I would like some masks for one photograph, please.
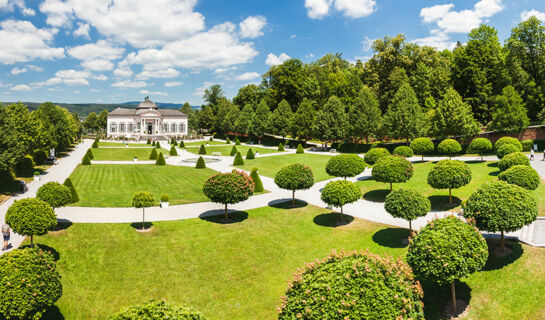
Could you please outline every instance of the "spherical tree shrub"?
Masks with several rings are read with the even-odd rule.
[[[479,154],[481,157],[481,161],[483,161],[483,155],[488,152],[492,150],[492,144],[490,140],[486,138],[476,138],[474,139],[473,139],[468,147],[467,152],[469,154]]]
[[[346,177],[352,177],[356,176],[360,174],[365,170],[366,164],[363,158],[355,154],[343,154],[332,157],[328,161],[326,167],[326,171],[329,175],[337,177],[342,177],[346,179]]]
[[[86,153],[86,154],[89,158],[90,160],[94,160],[94,155],[92,151],[92,149],[88,149]]]
[[[400,147],[396,147],[393,152],[393,155],[404,156],[402,157],[408,158],[412,157],[414,154],[413,150],[410,147],[406,146],[398,146]]]
[[[235,145],[241,145],[241,143],[238,137],[237,137],[235,141]]]
[[[338,180],[336,181],[332,181],[326,184],[326,186],[322,189],[321,196],[322,201],[332,206],[340,207],[340,220],[343,221],[343,205],[355,202],[361,198],[362,194],[360,188],[358,187],[352,182],[344,180]]]
[[[385,210],[394,217],[404,219],[409,221],[409,229],[411,235],[412,233],[412,220],[426,215],[431,209],[431,204],[428,198],[427,198],[415,190],[407,189],[400,189],[391,192],[385,199]]]
[[[470,218],[474,219],[477,227],[481,230],[492,232],[501,232],[501,250],[504,251],[504,232],[509,232],[518,230],[524,226],[530,224],[537,219],[538,212],[536,200],[529,191],[519,186],[502,181],[494,181],[485,184],[478,188],[465,203],[463,212],[465,219]]]
[[[424,159],[424,154],[428,154],[433,152],[435,148],[433,142],[428,138],[424,137],[420,137],[415,139],[411,141],[410,146],[410,147],[414,152],[414,154],[423,156],[422,157],[422,162]]]
[[[412,164],[408,160],[403,157],[399,156],[388,156],[379,159],[376,163],[372,170],[372,175],[375,180],[379,182],[390,183],[390,191],[394,190],[393,189],[393,183],[403,183],[407,181],[412,177],[414,170]]]
[[[452,155],[460,153],[462,150],[462,148],[459,142],[453,139],[446,139],[442,141],[441,141],[437,147],[437,152],[443,154],[447,154],[451,159]]]
[[[254,192],[263,192],[264,190],[263,184],[258,173],[258,168],[256,168],[254,167],[251,172],[250,177],[254,183],[255,185]]]
[[[59,183],[55,182],[48,182],[40,187],[37,192],[36,197],[41,200],[46,202],[53,208],[57,208],[62,207],[70,203],[72,198],[71,192],[69,188]]]
[[[164,157],[162,153],[163,152],[160,152],[155,163],[157,165],[166,165],[166,162]]]
[[[197,161],[196,166],[197,169],[202,169],[206,168],[206,166],[204,158],[201,156],[200,156]]]
[[[434,166],[432,168],[428,174],[427,183],[434,189],[449,189],[449,203],[452,204],[452,189],[456,189],[466,185],[471,181],[472,175],[470,167],[464,162],[456,160],[441,160]]]
[[[228,221],[228,217],[227,208],[228,204],[235,204],[247,200],[254,192],[255,185],[252,179],[242,171],[233,170],[231,173],[220,173],[212,176],[204,183],[203,190],[204,195],[209,198],[213,202],[220,203],[225,205],[225,220]]]
[[[70,203],[75,203],[79,202],[79,196],[70,178],[68,178],[64,181],[63,185],[70,189],[71,195],[71,199]]]
[[[175,146],[173,145],[172,145],[169,152],[170,156],[178,156],[178,154]]]
[[[250,147],[247,152],[246,157],[247,161],[249,158],[250,160],[255,159],[255,155],[252,149]]]
[[[296,151],[297,154],[303,154],[305,152],[304,149],[301,144],[298,144]]]
[[[2,293],[0,296],[0,312],[6,319],[41,319],[46,310],[56,302],[62,295],[62,285],[60,276],[56,268],[54,257],[50,252],[44,251],[38,248],[27,248],[29,247],[9,252],[0,257],[0,290]]]
[[[235,166],[244,165],[244,161],[242,156],[240,152],[237,152],[234,159],[233,164]]]
[[[534,144],[534,140],[530,139],[529,140],[525,140],[521,141],[521,143],[523,150],[521,151],[525,152],[528,152],[533,149]]]
[[[498,166],[501,171],[505,171],[509,169],[511,167],[515,165],[521,165],[530,166],[530,162],[528,157],[522,153],[520,152],[516,152],[508,154],[504,157],[498,162]]]
[[[85,165],[91,165],[91,161],[88,156],[87,154],[85,155],[84,156],[82,160],[82,163],[80,164]]]
[[[235,145],[234,145],[231,150],[230,152],[230,156],[234,156],[236,155],[238,151]]]
[[[302,164],[296,163],[291,165],[284,167],[277,172],[274,179],[276,185],[282,189],[288,190],[292,190],[292,206],[296,205],[295,204],[295,190],[304,190],[308,189],[312,187],[314,183],[314,179],[313,174],[311,168]]]
[[[171,305],[163,301],[152,300],[144,304],[129,307],[109,318],[111,320],[161,320],[165,319],[174,320],[206,320],[206,318],[199,312],[191,308],[184,305]]]
[[[538,188],[540,183],[540,177],[537,171],[531,167],[526,165],[515,165],[507,170],[500,173],[498,177],[501,180],[509,183],[514,184],[529,190],[534,190]]]
[[[155,148],[153,148],[150,154],[149,159],[152,160],[156,160],[158,156],[157,152]]]
[[[419,282],[415,280],[411,270],[405,262],[387,257],[382,257],[365,252],[334,252],[323,260],[307,264],[294,275],[294,279],[290,282],[278,312],[278,320],[307,319],[424,319],[423,304],[423,291]]]
[[[33,236],[43,235],[54,228],[57,224],[57,219],[54,211],[49,204],[41,200],[34,198],[27,198],[20,200],[16,200],[9,208],[6,213],[5,220],[8,225],[18,234],[31,237],[31,246],[33,246]]]
[[[381,158],[385,157],[390,156],[390,152],[386,149],[384,148],[380,148],[376,147],[378,148],[373,148],[368,151],[365,155],[364,157],[364,161],[369,165],[373,165]]]
[[[506,155],[519,152],[521,151],[515,145],[511,144],[504,144],[497,149],[496,154],[499,159],[501,159],[505,157]]]
[[[515,145],[518,149],[518,152],[521,152],[523,150],[522,145],[518,139],[511,137],[502,137],[495,142],[494,146],[494,150],[497,152],[502,145],[509,144]]]
[[[482,269],[488,259],[488,249],[486,241],[476,228],[453,216],[434,220],[420,230],[415,237],[411,238],[407,255],[407,261],[416,275],[432,281],[440,285],[451,283],[451,306],[454,314],[456,310],[455,279],[464,278]]]
[[[281,143],[279,143],[278,147],[278,151],[282,152],[285,151],[284,145]]]
[[[160,202],[169,202],[169,198],[168,194],[163,194],[160,198]]]
[[[132,207],[137,208],[137,209],[142,208],[143,210],[142,228],[140,229],[144,230],[145,228],[145,208],[151,207],[155,205],[155,201],[153,196],[150,192],[142,191],[141,192],[135,193],[132,200]]]
[[[205,155],[207,154],[205,146],[202,144],[201,144],[198,154],[201,155]]]

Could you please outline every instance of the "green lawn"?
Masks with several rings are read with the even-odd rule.
[[[325,171],[325,167],[331,156],[307,153],[303,154],[292,154],[272,156],[264,157],[246,161],[244,166],[236,166],[250,172],[256,166],[259,170],[259,174],[274,178],[274,176],[281,168],[294,163],[301,163],[311,167],[314,175],[315,182],[326,180],[334,177],[328,175]]]
[[[93,148],[92,151],[94,156],[94,160],[101,161],[128,161],[132,160],[136,156],[140,160],[149,160],[149,157],[153,148],[128,148]],[[167,150],[160,148],[156,149],[157,153],[162,152],[164,156],[168,155],[169,153]]]
[[[122,145],[124,144],[120,142],[99,142],[99,147],[126,147],[127,144],[130,147],[150,147],[150,144],[142,143],[127,143],[126,145]]]
[[[235,148],[245,157],[248,150],[251,148],[255,153],[256,151],[262,154],[278,153],[277,149],[271,149],[254,146],[239,145]],[[221,152],[223,156],[229,156],[232,148],[235,144],[227,145],[219,145],[206,147],[207,154],[209,155],[215,152]],[[195,153],[193,154],[198,154],[200,148],[200,144],[198,147],[189,147],[185,149],[190,152]]]
[[[185,142],[184,140],[184,145],[187,146],[201,146],[199,145],[204,144],[206,145],[208,142],[208,145],[225,145],[230,146],[234,145],[234,142],[231,142],[231,144],[226,144],[225,142],[219,141],[215,141],[201,141]]]
[[[242,222],[225,225],[214,222],[215,218],[207,220],[195,219],[180,221],[154,223],[152,231],[144,234],[136,232],[129,224],[76,224],[36,239],[39,244],[54,248],[59,256],[58,267],[62,277],[63,296],[44,319],[103,319],[122,308],[152,299],[165,299],[172,303],[184,303],[199,309],[208,319],[276,319],[276,310],[294,272],[305,264],[330,253],[332,249],[342,250],[367,249],[376,254],[387,254],[404,259],[406,250],[400,239],[409,233],[406,229],[393,228],[357,219],[345,227],[333,228],[336,217],[325,209],[308,206],[290,210],[268,207],[252,210],[232,216],[241,218]],[[545,300],[545,263],[545,250],[514,243],[514,253],[504,258],[491,258],[484,270],[471,276],[456,285],[458,295],[470,301],[471,309],[466,319],[543,319]],[[449,299],[450,286],[440,287],[423,283],[426,319],[440,319],[439,312]]]
[[[78,166],[70,176],[81,200],[74,206],[99,207],[130,207],[133,194],[140,191],[150,191],[158,202],[162,194],[169,194],[171,204],[181,204],[208,201],[202,191],[204,181],[217,172],[210,169],[196,169],[192,167],[172,166],[140,165],[94,164],[90,166]]]
[[[420,192],[429,198],[432,204],[432,209],[437,210],[446,210],[459,208],[462,201],[467,200],[472,193],[481,185],[485,183],[496,179],[500,171],[497,166],[497,162],[485,162],[467,161],[472,171],[472,179],[469,184],[461,188],[452,190],[453,202],[451,206],[448,200],[448,189],[442,190],[437,190],[428,185],[427,178],[430,169],[434,166],[435,162],[424,162],[414,163],[414,173],[412,178],[406,183],[393,185],[394,189],[407,188],[414,189]],[[371,178],[370,179],[357,182],[364,194],[364,198],[373,201],[384,202],[385,197],[389,192],[389,184],[378,182]],[[543,182],[536,191],[530,191],[537,197],[540,215],[545,216],[545,181],[541,181]]]

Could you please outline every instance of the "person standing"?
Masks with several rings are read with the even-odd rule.
[[[8,249],[8,243],[10,239],[10,228],[8,224],[4,223],[2,226],[3,244],[2,251],[4,251]]]
[[[534,159],[534,151],[535,150],[531,149],[530,158],[531,161],[535,160]]]

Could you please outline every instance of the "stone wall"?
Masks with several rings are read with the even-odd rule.
[[[534,140],[545,139],[545,125],[537,125],[533,126],[529,126],[520,133],[516,133],[510,134],[498,132],[489,132],[481,133],[475,137],[481,137],[490,139],[492,143],[493,143],[503,136],[511,136],[517,138],[522,141],[523,140],[527,140],[531,139]]]

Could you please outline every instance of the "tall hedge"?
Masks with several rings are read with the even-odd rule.
[[[72,198],[71,190],[67,187],[59,183],[55,182],[48,182],[40,187],[37,192],[36,197],[41,200],[46,202],[53,208],[57,208],[62,207],[70,203]]]
[[[69,176],[64,182],[63,185],[70,189],[71,195],[71,199],[70,203],[75,203],[79,202],[79,196],[70,178]]]
[[[442,154],[446,154],[451,158],[453,154],[454,155],[459,153],[463,150],[459,142],[453,139],[446,139],[442,141],[441,141],[437,147],[437,149],[438,153]]]
[[[244,160],[240,152],[236,152],[238,153],[236,154],[233,162],[233,166],[245,165],[244,164]]]
[[[415,190],[409,189],[400,189],[391,192],[385,199],[385,210],[394,217],[403,219],[409,221],[409,226],[410,234],[412,234],[412,220],[413,220],[419,217],[426,216],[431,209],[431,204],[429,199]]]
[[[251,159],[249,160],[255,159],[255,155],[252,149],[250,148],[249,148],[246,155],[246,159]]]
[[[524,152],[528,152],[533,149],[534,145],[534,140],[531,139],[520,141],[523,149],[522,151]]]
[[[161,320],[165,319],[174,320],[206,320],[206,318],[199,312],[191,308],[184,305],[171,305],[166,303],[165,301],[152,300],[141,305],[131,306],[110,317],[109,320]]]
[[[424,319],[423,302],[423,292],[421,286],[406,263],[399,259],[374,255],[368,252],[357,252],[334,252],[324,259],[307,264],[297,271],[289,285],[282,300],[278,315],[278,320],[309,319],[407,319],[420,320]]]
[[[393,155],[397,155],[402,156],[408,158],[412,157],[414,154],[413,150],[410,147],[406,146],[399,146],[395,148],[393,152]]]
[[[428,174],[427,182],[433,189],[449,189],[449,203],[452,203],[452,189],[456,189],[466,185],[471,181],[472,175],[470,167],[464,162],[456,160],[442,160],[432,167]]]
[[[196,166],[197,169],[202,169],[206,168],[206,166],[204,158],[201,156],[200,156],[197,161]]]
[[[346,177],[352,177],[356,176],[360,174],[365,170],[366,164],[363,158],[357,155],[353,154],[342,154],[330,158],[326,165],[326,171],[329,175],[337,177],[342,177],[346,179]]]
[[[152,160],[156,160],[158,156],[157,152],[155,148],[153,148],[150,154],[149,159]]]
[[[255,185],[254,192],[263,192],[264,190],[263,184],[261,179],[258,173],[258,168],[256,168],[254,167],[251,172],[250,177],[254,183]]]
[[[292,190],[292,206],[296,205],[295,204],[295,190],[305,190],[311,188],[314,184],[314,177],[311,168],[305,165],[297,163],[290,165],[284,167],[277,172],[274,178],[275,184],[282,189],[288,190]]]
[[[498,149],[502,146],[506,144],[511,144],[517,147],[518,151],[522,153],[523,149],[522,145],[518,139],[511,137],[502,137],[495,142],[494,146],[494,150],[497,152]]]
[[[361,189],[357,185],[352,182],[345,180],[336,180],[336,181],[327,182],[326,186],[322,189],[321,196],[321,200],[328,204],[328,205],[335,206],[340,208],[340,220],[343,221],[343,205],[355,202],[361,198],[362,194]]]
[[[498,163],[498,166],[501,171],[504,171],[515,165],[523,165],[530,166],[530,161],[528,157],[524,154],[520,152],[516,152],[505,155]]]
[[[488,152],[492,151],[492,144],[490,140],[486,138],[476,138],[471,141],[471,142],[466,152],[469,154],[479,154],[481,157],[481,162],[483,159],[483,155]]]
[[[414,152],[414,154],[422,156],[422,160],[424,160],[424,154],[428,154],[433,152],[435,148],[433,143],[430,138],[425,137],[422,137],[411,140],[410,147]]]
[[[412,176],[414,171],[413,166],[408,160],[403,157],[399,156],[388,156],[379,159],[375,164],[372,170],[372,175],[375,180],[379,182],[390,183],[390,191],[394,190],[393,189],[393,183],[403,183],[409,180]]]
[[[173,145],[172,145],[169,152],[170,156],[178,156],[178,154],[175,146]]]
[[[31,237],[31,245],[33,245],[33,236],[43,235],[54,228],[57,224],[57,219],[54,211],[49,204],[39,199],[33,198],[27,198],[20,200],[16,200],[7,210],[5,218],[6,223],[18,234]]]
[[[301,144],[298,144],[296,151],[297,154],[301,154],[305,153],[305,151]]]
[[[206,149],[204,145],[205,144],[201,144],[198,154],[201,155],[205,155],[207,154]]]
[[[505,157],[506,155],[519,152],[521,151],[515,145],[511,144],[504,144],[497,149],[496,154],[499,160]]]
[[[233,170],[233,172],[227,173],[221,173],[214,175],[206,180],[203,187],[203,194],[213,202],[224,204],[225,208],[225,219],[228,220],[227,205],[241,202],[247,200],[254,192],[255,185],[252,179],[242,171]]]
[[[371,165],[374,165],[379,159],[385,157],[390,156],[390,153],[386,148],[382,148],[379,147],[371,149],[365,154],[364,159],[364,160],[367,164]]]
[[[514,184],[529,190],[534,190],[538,188],[541,180],[539,175],[537,171],[533,168],[529,166],[525,165],[514,165],[505,171],[501,172],[498,177],[501,180],[509,183]]]
[[[155,165],[162,165],[160,166],[166,165],[166,162],[164,157],[162,153],[163,152],[160,152],[155,163]]]
[[[234,144],[230,152],[230,156],[234,156],[236,155],[238,151],[235,145]]]

